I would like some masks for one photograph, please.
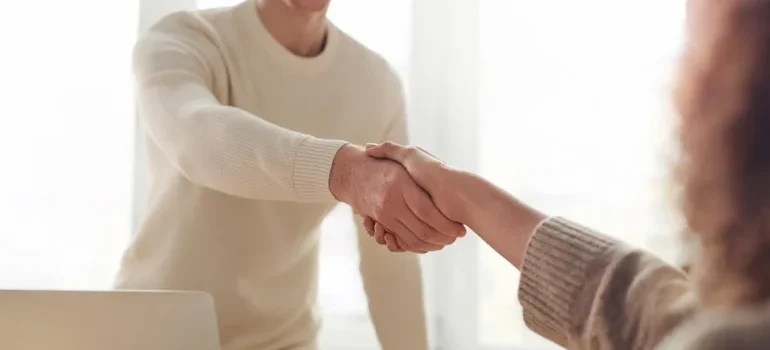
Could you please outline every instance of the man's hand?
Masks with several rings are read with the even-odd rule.
[[[368,146],[367,153],[373,157],[390,159],[401,163],[421,186],[429,192],[434,202],[450,220],[466,224],[476,232],[487,243],[516,267],[521,268],[528,241],[538,226],[547,216],[519,201],[508,193],[486,180],[474,174],[450,168],[431,155],[418,148],[403,146],[391,143],[385,143],[380,145]],[[397,238],[387,233],[387,227],[382,227],[376,220],[364,219],[367,230],[382,244],[386,244],[391,251],[411,250],[400,243]]]
[[[337,199],[350,205],[356,213],[364,217],[368,217],[376,221],[395,236],[390,238],[396,240],[411,251],[419,253],[438,250],[451,243],[457,238],[465,234],[464,226],[450,220],[437,209],[428,195],[412,178],[402,166],[393,161],[376,159],[368,156],[363,148],[347,144],[338,151],[333,164],[330,177],[330,190]]]
[[[450,219],[457,222],[459,215],[453,212],[458,208],[453,205],[454,199],[449,197],[455,195],[452,189],[452,177],[456,171],[426,151],[420,148],[399,145],[391,142],[386,142],[379,145],[367,144],[367,154],[375,158],[388,159],[398,162],[404,166],[417,184],[428,192],[437,208]],[[364,226],[369,234],[381,245],[387,245],[391,252],[415,251],[409,245],[402,242],[378,222],[370,217],[364,217]]]
[[[390,142],[380,144],[367,144],[366,149],[367,155],[380,159],[389,159],[400,163],[419,186],[427,191],[438,209],[448,218],[456,222],[460,222],[460,216],[457,212],[457,206],[453,205],[456,200],[457,193],[452,189],[455,185],[454,180],[458,171],[450,167],[440,160],[420,147],[405,146]]]

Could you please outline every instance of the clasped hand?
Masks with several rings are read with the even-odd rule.
[[[405,146],[390,142],[385,142],[380,144],[368,144],[366,148],[369,156],[380,159],[388,159],[400,163],[419,186],[428,192],[437,208],[449,219],[459,223],[460,214],[456,212],[458,207],[452,205],[455,201],[450,197],[453,191],[447,184],[447,175],[452,173],[452,169],[430,153],[419,147]],[[401,252],[408,251],[418,253],[425,253],[413,249],[402,243],[397,234],[391,231],[371,217],[364,217],[364,226],[369,235],[375,238],[378,244],[386,245],[391,252]]]
[[[377,240],[381,245],[390,242],[389,246],[391,251],[409,251],[419,253],[440,250],[445,246],[453,243],[457,238],[465,235],[465,227],[449,218],[435,205],[433,200],[407,171],[408,167],[398,163],[398,159],[388,159],[388,148],[373,147],[365,152],[362,148],[348,144],[340,150],[335,158],[330,181],[330,189],[337,199],[350,205],[357,214],[365,218],[367,230],[373,236],[377,230],[383,232]],[[378,148],[383,151],[378,160]],[[388,143],[388,147],[397,145]]]

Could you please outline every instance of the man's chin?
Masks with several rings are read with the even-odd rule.
[[[291,0],[292,4],[295,9],[304,12],[318,12],[326,10],[331,0]]]

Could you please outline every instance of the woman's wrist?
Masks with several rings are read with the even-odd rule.
[[[468,225],[468,219],[472,217],[472,203],[475,199],[470,194],[473,190],[473,185],[472,177],[477,176],[468,172],[448,167],[441,168],[440,187],[435,193],[442,195],[436,198],[443,203],[435,203],[442,207],[448,217],[452,220]]]
[[[460,172],[455,174],[450,182],[453,195],[453,211],[457,216],[456,220],[466,225],[475,232],[488,244],[516,267],[520,269],[529,239],[540,224],[547,216],[522,202],[488,181],[471,173]]]
[[[508,194],[491,183],[475,174],[469,172],[458,170],[454,170],[451,176],[446,176],[451,180],[446,183],[447,187],[445,191],[451,194],[452,212],[458,217],[455,219],[473,228],[480,221],[484,219],[485,213],[489,213],[490,205],[494,202],[499,202],[501,197],[513,198]]]

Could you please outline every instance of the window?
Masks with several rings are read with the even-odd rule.
[[[110,288],[120,256],[131,234],[132,173],[134,150],[134,113],[130,67],[130,54],[137,30],[138,1],[106,2],[83,0],[37,2],[17,1],[6,3],[0,17],[0,32],[7,33],[3,41],[6,48],[0,68],[2,78],[3,112],[0,121],[0,157],[4,164],[0,177],[0,288],[29,288],[33,289],[64,288]]]
[[[672,120],[668,98],[671,75],[682,38],[685,1],[662,0],[639,2],[621,2],[608,0],[566,1],[480,0],[481,95],[480,110],[481,173],[524,200],[549,213],[567,217],[601,230],[638,246],[647,248],[670,260],[679,259],[669,247],[676,247],[676,220],[663,214],[672,207],[665,194],[669,160],[665,141],[670,135]],[[552,349],[524,326],[517,297],[518,273],[492,250],[481,243],[479,271],[480,343],[489,348]]]
[[[682,40],[685,0],[612,1],[524,0],[333,0],[329,15],[339,28],[386,57],[401,75],[410,93],[412,138],[446,160],[477,164],[474,170],[542,210],[582,222],[676,262],[678,217],[670,215],[671,202],[666,196],[669,142],[672,121],[668,93],[672,69]],[[47,11],[39,11],[40,2],[11,1],[0,15],[0,32],[25,34],[5,36],[4,44],[10,47],[0,66],[5,99],[0,127],[0,158],[7,165],[0,174],[0,288],[108,288],[132,231],[132,201],[143,201],[145,189],[133,186],[136,132],[130,56],[139,23],[142,27],[173,10],[234,5],[242,0],[142,0],[110,2],[71,0],[43,2]],[[445,350],[551,349],[555,347],[525,329],[516,295],[519,274],[479,240],[471,238],[424,259],[429,325],[437,335],[433,343]],[[320,303],[325,319],[320,348],[332,350],[373,350],[378,348],[360,280],[354,230],[349,209],[340,206],[322,223]],[[138,155],[137,174],[142,174],[142,155]]]

